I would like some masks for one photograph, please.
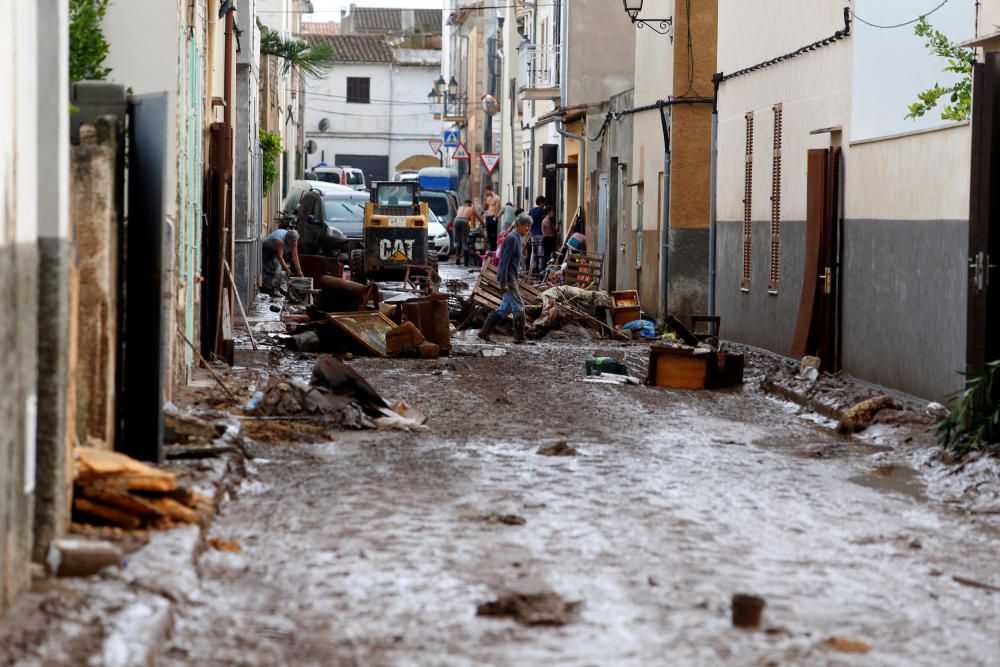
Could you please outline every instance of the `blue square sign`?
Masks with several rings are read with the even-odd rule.
[[[460,142],[458,130],[448,130],[443,133],[443,145],[450,148],[456,148]]]

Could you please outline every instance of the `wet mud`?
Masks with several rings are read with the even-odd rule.
[[[770,370],[750,357],[747,386],[718,393],[582,383],[584,358],[618,355],[640,376],[646,360],[644,346],[581,339],[507,348],[504,357],[481,357],[473,331],[456,334],[454,356],[437,360],[356,359],[350,363],[388,401],[404,400],[428,414],[428,431],[340,431],[333,442],[290,446],[251,442],[246,478],[217,516],[211,534],[240,545],[238,553],[208,548],[199,558],[200,593],[179,610],[160,665],[811,665],[994,665],[1000,652],[1000,594],[957,582],[954,578],[995,583],[998,534],[982,518],[957,514],[912,467],[912,452],[897,448],[891,431],[878,431],[871,442],[836,434],[835,422],[808,417],[798,406],[761,393],[756,385]],[[731,596],[748,590],[767,600],[759,630],[732,628]],[[303,354],[281,362],[281,371],[308,375],[313,358]],[[576,449],[576,456],[540,457],[538,449],[563,441]]]

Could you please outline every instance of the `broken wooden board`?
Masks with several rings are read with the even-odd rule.
[[[75,510],[109,523],[130,529],[138,528],[142,522],[139,518],[115,508],[106,506],[89,500],[85,498],[74,498],[73,506]]]
[[[161,470],[116,452],[87,447],[74,447],[75,481],[84,486],[99,481],[104,488],[123,489],[140,491],[171,492],[177,488],[176,474]]]
[[[503,294],[497,279],[496,267],[488,265],[481,272],[473,289],[472,298],[478,304],[490,310],[495,310],[501,305]],[[541,292],[550,286],[545,285],[538,287],[532,285],[527,277],[523,275],[519,278],[518,285],[524,305],[533,305],[539,303]]]

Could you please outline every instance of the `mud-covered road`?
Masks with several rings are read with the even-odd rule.
[[[207,550],[198,562],[203,584],[197,601],[182,608],[161,665],[993,665],[1000,659],[1000,594],[956,582],[952,576],[997,583],[998,535],[926,497],[919,483],[886,452],[848,440],[753,389],[706,393],[580,383],[584,358],[625,348],[598,342],[563,342],[508,348],[506,357],[459,356],[433,361],[359,360],[352,362],[387,398],[404,399],[429,413],[426,433],[346,432],[324,445],[254,445],[246,479],[221,511],[211,534],[239,542],[241,553]],[[561,625],[527,625],[511,619],[477,615],[477,606],[511,593],[552,593],[569,603]],[[738,591],[766,597],[763,627],[755,633],[731,628],[728,601]],[[833,636],[869,644],[868,654],[842,652],[826,643]],[[575,456],[543,456],[536,450],[563,440],[579,451]],[[635,347],[628,358],[637,367],[643,358]],[[467,336],[459,347],[468,351],[476,344]]]

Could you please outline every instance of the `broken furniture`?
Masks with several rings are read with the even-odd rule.
[[[628,290],[624,291],[614,291],[610,293],[611,299],[611,307],[613,322],[616,327],[620,327],[630,322],[641,319],[641,308],[639,300],[638,292],[634,290]]]
[[[381,311],[396,323],[412,322],[417,328],[426,340],[438,346],[441,354],[448,355],[451,349],[451,332],[449,298],[446,294],[433,294],[422,298],[404,294],[386,300]]]
[[[660,387],[684,389],[715,389],[736,386],[743,383],[744,355],[717,352],[707,347],[676,346],[659,344],[651,346],[647,376],[647,384]]]
[[[396,324],[379,311],[358,311],[360,312],[326,313],[326,319],[371,353],[381,357],[388,356],[386,345],[386,335],[392,330],[396,328]]]
[[[601,282],[604,255],[593,255],[570,253],[565,260],[562,272],[562,281],[563,285],[585,288],[593,286],[599,287]]]

